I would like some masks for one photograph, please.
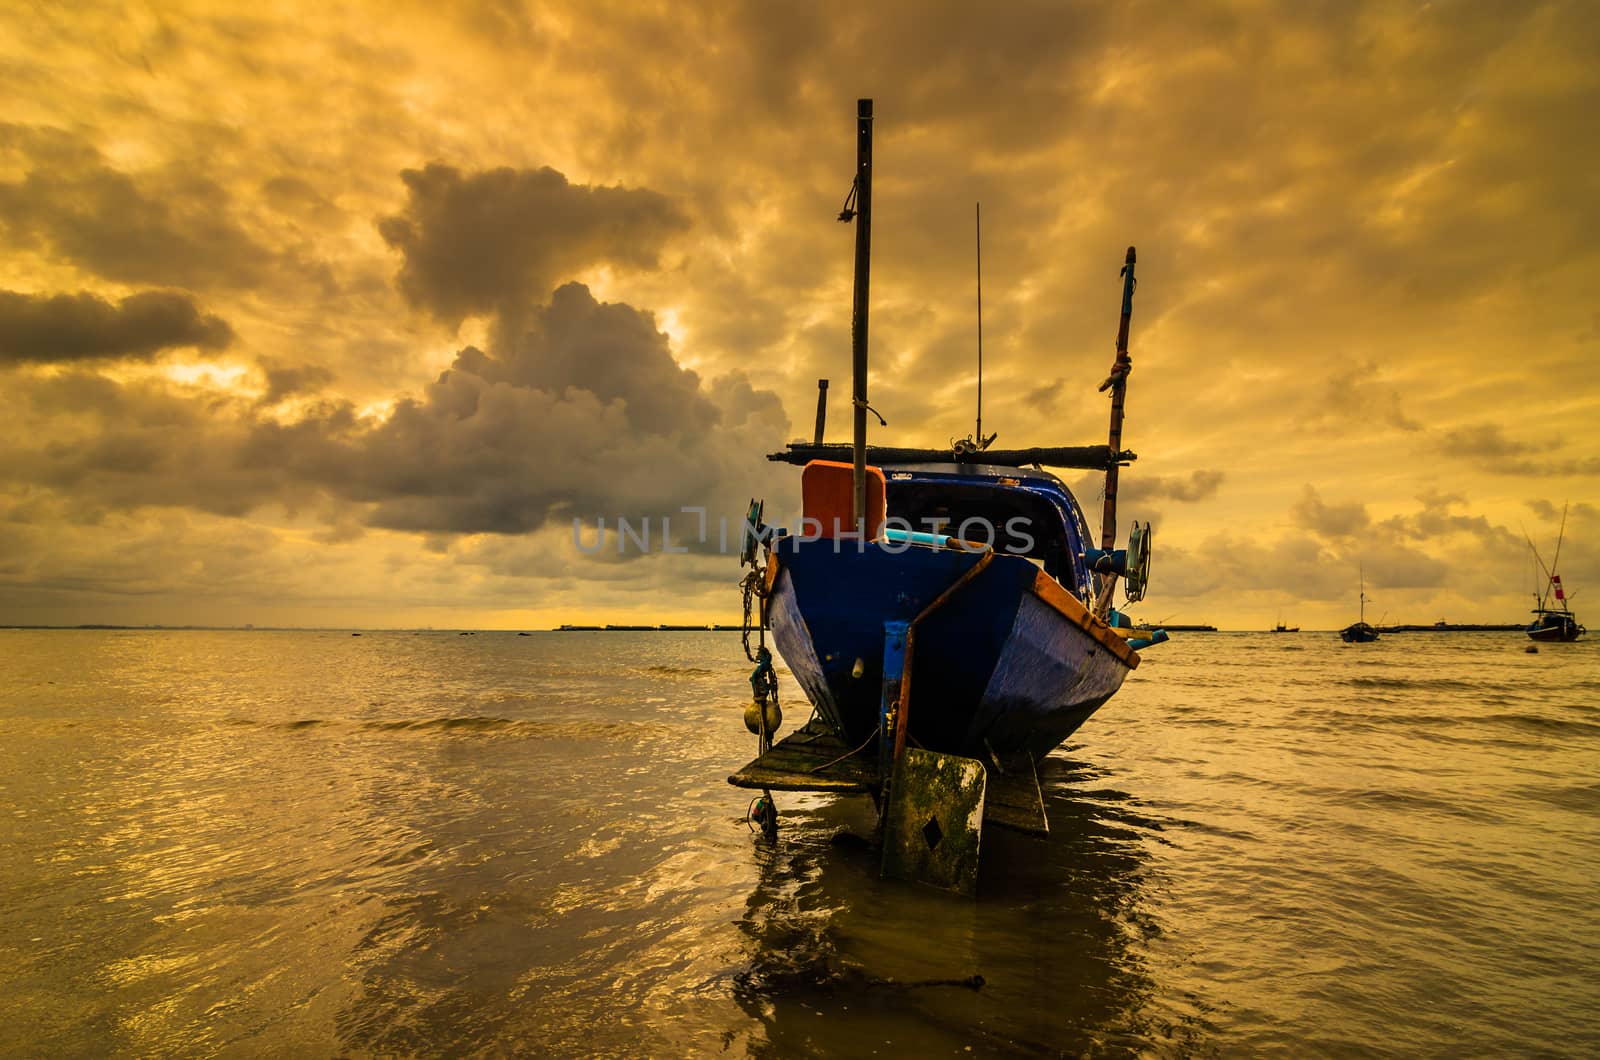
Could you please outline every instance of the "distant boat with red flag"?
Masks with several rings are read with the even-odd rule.
[[[1526,629],[1531,640],[1542,642],[1572,642],[1586,633],[1586,628],[1579,624],[1571,608],[1558,571],[1558,567],[1563,540],[1567,509],[1565,505],[1556,550],[1551,564],[1547,568],[1530,536],[1528,543],[1545,578],[1542,589],[1536,592],[1536,607],[1531,611],[1535,617]]]

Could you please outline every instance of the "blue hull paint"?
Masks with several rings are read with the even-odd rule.
[[[1026,750],[1040,756],[1059,744],[1119,688],[1130,667],[1032,591],[1040,569],[1020,556],[995,555],[990,564],[915,628],[908,731],[917,744],[932,750],[977,756],[989,748],[1000,754]],[[774,543],[773,556],[780,567],[768,607],[776,646],[819,713],[852,745],[866,742],[876,730],[881,688],[885,621],[911,621],[981,559],[977,552],[825,539],[783,538]]]

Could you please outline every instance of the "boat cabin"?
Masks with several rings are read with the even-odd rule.
[[[954,463],[868,467],[868,535],[876,539],[882,531],[910,533],[913,541],[926,541],[931,535],[991,546],[999,553],[1025,556],[1083,601],[1093,598],[1093,582],[1081,558],[1092,539],[1083,514],[1070,490],[1052,473],[1033,469]],[[840,536],[850,525],[852,467],[847,463],[817,460],[807,464],[802,480],[805,518],[824,537]]]

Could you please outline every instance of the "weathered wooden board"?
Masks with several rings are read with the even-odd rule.
[[[876,745],[872,744],[855,754],[834,735],[825,731],[802,729],[780,740],[765,754],[760,756],[729,777],[729,783],[737,787],[781,791],[815,791],[845,794],[869,793],[879,788]]]
[[[987,788],[984,806],[984,823],[997,825],[1041,837],[1048,836],[1048,824],[1034,760],[1027,752],[983,761],[987,774]]]
[[[896,770],[883,830],[882,874],[970,896],[975,895],[985,806],[986,774],[982,764],[974,759],[907,748]]]
[[[814,791],[841,794],[867,794],[879,790],[876,744],[853,754],[834,734],[818,730],[800,730],[780,740],[766,755],[758,757],[727,778],[730,784],[742,788],[779,791]],[[1048,836],[1048,823],[1034,761],[1026,752],[994,759],[988,756],[982,761],[987,775],[983,823],[993,824],[1036,836]]]

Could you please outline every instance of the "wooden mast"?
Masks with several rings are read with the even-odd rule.
[[[873,103],[871,99],[858,99],[858,158],[854,189],[856,224],[852,337],[854,436],[853,447],[853,493],[852,516],[856,531],[864,536],[867,522],[867,489],[865,465],[868,400],[867,382],[868,368],[868,317]]]
[[[1129,246],[1121,273],[1123,278],[1123,295],[1115,361],[1107,380],[1098,388],[1102,392],[1110,388],[1112,392],[1109,438],[1110,461],[1106,469],[1101,548],[1108,552],[1114,549],[1116,532],[1116,506],[1119,464],[1116,455],[1120,453],[1127,377],[1131,370],[1128,342],[1135,280],[1136,250]],[[1116,575],[1106,574],[1102,583],[1102,593],[1107,593]]]

